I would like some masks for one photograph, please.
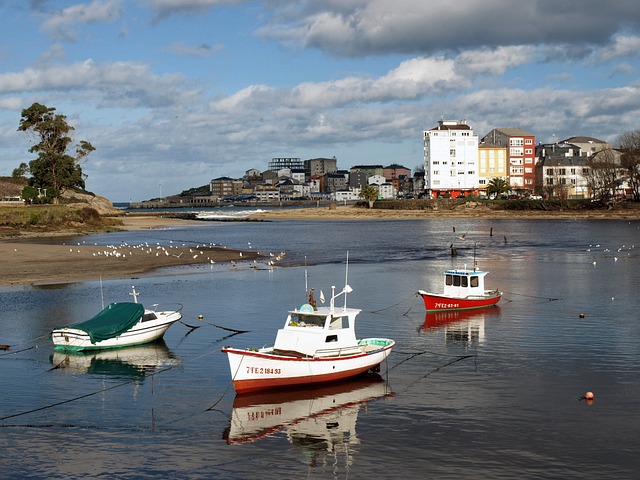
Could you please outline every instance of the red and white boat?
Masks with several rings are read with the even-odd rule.
[[[430,312],[456,310],[464,310],[491,307],[497,304],[502,296],[502,292],[498,290],[486,290],[484,281],[485,277],[489,272],[475,269],[467,269],[465,265],[465,268],[448,270],[444,271],[444,286],[443,293],[433,293],[420,290],[417,292],[423,299],[427,311]]]
[[[355,320],[361,310],[346,307],[346,296],[353,290],[346,284],[342,291],[336,294],[333,286],[329,307],[315,307],[315,302],[310,295],[310,302],[289,312],[283,328],[278,330],[274,345],[270,347],[242,349],[225,347],[221,350],[228,356],[233,385],[237,393],[246,393],[269,389],[342,380],[371,370],[377,372],[381,363],[387,358],[395,344],[394,340],[383,338],[373,338],[357,339],[355,333]],[[344,294],[344,305],[341,309],[334,306],[335,298]]]

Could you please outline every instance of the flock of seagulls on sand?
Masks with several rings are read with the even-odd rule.
[[[178,245],[171,241],[168,246],[161,245],[159,242],[153,245],[146,242],[134,245],[123,242],[119,245],[108,245],[104,246],[104,250],[100,250],[92,252],[93,257],[114,258],[126,258],[134,255],[149,255],[157,257],[167,257],[171,256],[179,259],[186,254],[191,257],[190,261],[184,263],[209,263],[211,266],[217,263],[207,255],[212,248],[221,248],[226,249],[226,247],[213,243],[200,245],[190,246],[183,244]],[[276,254],[271,253],[264,257],[257,251],[257,255],[267,260],[263,261],[255,259],[251,262],[244,256],[243,252],[239,252],[239,259],[230,261],[231,268],[238,269],[238,262],[246,261],[250,268],[261,269],[272,269],[276,266],[276,262],[281,261],[286,255],[284,250]],[[68,251],[80,253],[82,251],[76,247],[71,247]],[[76,244],[79,247],[86,244],[84,242]],[[251,243],[249,242],[249,249],[251,249]]]

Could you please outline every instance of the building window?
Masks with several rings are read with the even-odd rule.
[[[533,140],[529,138],[525,139],[525,144],[527,145],[531,145],[533,144]]]
[[[455,149],[450,149],[450,157],[455,157],[456,155],[456,149],[454,148]]]
[[[509,143],[510,146],[523,146],[524,142],[523,138],[510,138]]]

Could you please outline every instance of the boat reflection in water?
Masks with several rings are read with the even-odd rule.
[[[311,463],[317,462],[323,453],[336,455],[344,453],[349,459],[349,448],[360,443],[356,434],[356,423],[360,409],[372,400],[392,396],[390,386],[377,374],[370,374],[349,380],[313,387],[300,388],[236,396],[234,402],[230,426],[223,435],[229,445],[254,441],[283,432],[292,446],[300,449],[309,456]]]
[[[50,358],[52,365],[56,368],[72,374],[91,374],[138,379],[142,380],[149,373],[165,367],[178,364],[180,360],[172,354],[164,341],[160,340],[154,343],[138,346],[106,350],[97,350],[85,352],[64,352],[54,351]]]
[[[475,310],[449,311],[426,313],[422,331],[427,332],[431,330],[442,329],[444,332],[446,342],[463,342],[475,344],[480,344],[484,342],[485,337],[485,333],[484,329],[486,320],[497,316],[500,311],[498,306],[490,309]]]

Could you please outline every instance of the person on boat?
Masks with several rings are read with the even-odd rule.
[[[312,288],[309,292],[308,303],[312,306],[314,311],[317,311],[317,306],[314,296],[314,289]]]

